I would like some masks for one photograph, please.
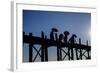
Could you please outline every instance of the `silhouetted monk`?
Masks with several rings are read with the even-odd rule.
[[[65,35],[61,34],[59,36],[59,42],[63,42],[64,36]]]
[[[69,40],[70,43],[73,44],[77,41],[75,40],[77,36],[74,34],[73,34]]]
[[[50,33],[50,38],[51,40],[55,40],[55,33],[58,32],[58,29],[54,28],[53,27]]]
[[[61,34],[59,36],[59,47],[58,45],[59,53],[59,58],[60,62],[62,60],[62,56],[61,45],[62,41],[63,43],[64,36],[65,35]]]
[[[67,31],[64,31],[64,36],[65,34],[64,38],[64,42],[67,43],[68,41],[68,35],[71,34]]]
[[[77,36],[74,34],[73,34],[69,40],[69,41],[72,45],[71,44],[70,48],[67,49],[71,50],[71,60],[74,60],[74,56],[73,47],[72,46],[75,44],[76,40],[75,40]],[[70,56],[70,55],[69,54],[69,56]],[[69,60],[70,60],[70,59],[69,58]]]

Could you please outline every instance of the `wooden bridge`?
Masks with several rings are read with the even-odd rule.
[[[57,61],[63,61],[66,57],[67,56],[68,56],[68,60],[76,60],[74,59],[78,60],[82,60],[83,59],[83,55],[86,59],[91,59],[91,46],[88,45],[88,41],[86,44],[87,45],[81,44],[81,40],[80,38],[78,43],[71,44],[73,43],[71,43],[59,42],[58,37],[56,37],[56,40],[52,40],[47,38],[47,35],[46,37],[42,31],[41,36],[42,37],[38,37],[31,34],[33,33],[29,33],[29,35],[25,35],[25,31],[23,34],[23,43],[25,43],[29,44],[29,62],[35,62],[35,61],[38,55],[39,57],[40,55],[41,61],[41,62],[48,61],[48,47],[54,46],[57,47]],[[40,45],[42,46],[40,47],[39,50],[34,46],[35,44]],[[33,51],[33,48],[37,53],[33,59],[33,55],[34,55],[32,51]],[[66,48],[68,51],[67,52],[62,48]],[[66,54],[64,55],[62,55],[62,52]],[[75,52],[73,50],[74,48]],[[75,54],[76,58],[74,56]]]

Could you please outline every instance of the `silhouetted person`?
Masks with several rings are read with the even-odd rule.
[[[65,35],[61,34],[59,36],[59,42],[63,42],[64,36]]]
[[[50,38],[51,40],[55,40],[56,39],[55,34],[55,33],[59,31],[55,28],[52,28],[51,32],[50,33]]]
[[[69,40],[69,41],[71,44],[70,48],[67,49],[71,50],[71,60],[74,60],[74,57],[73,46],[75,44],[76,40],[75,40],[77,36],[74,34],[73,34]]]
[[[69,40],[70,43],[73,44],[77,41],[75,40],[77,37],[74,33]]]
[[[58,45],[59,53],[59,58],[60,62],[62,60],[62,56],[61,45],[62,41],[63,43],[64,36],[65,35],[61,34],[59,36],[59,47]]]
[[[71,34],[67,31],[64,31],[64,43],[68,43],[68,35]],[[66,45],[66,48],[68,48],[68,60],[70,60],[70,47],[69,49]]]
[[[71,34],[67,31],[64,31],[64,42],[67,43],[68,41],[68,35]]]

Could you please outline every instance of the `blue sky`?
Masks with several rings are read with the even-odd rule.
[[[27,10],[23,10],[23,31],[27,34],[29,34],[31,32],[34,34],[32,35],[39,36],[40,38],[41,34],[41,31],[44,31],[45,35],[47,35],[48,38],[51,38],[49,37],[51,29],[52,28],[57,28],[59,30],[58,34],[60,34],[67,30],[68,31],[70,32],[69,38],[70,38],[72,34],[76,34],[77,36],[77,41],[78,43],[78,38],[81,38],[82,39],[82,43],[85,44],[87,43],[85,43],[88,39],[90,42],[90,37],[91,21],[91,14],[89,13],[69,12],[63,12],[47,11],[43,11]],[[56,49],[55,47],[51,47],[47,50],[51,51],[49,53],[49,59],[52,60],[56,60],[56,56],[53,55],[56,55]],[[23,48],[23,58],[25,62],[28,61],[28,46],[26,43],[25,46]]]

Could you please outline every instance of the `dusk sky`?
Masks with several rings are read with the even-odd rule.
[[[60,31],[57,33],[60,34],[64,32],[65,31],[69,31],[70,33],[69,37],[67,38],[69,38],[73,35],[71,34],[75,34],[77,35],[77,39],[76,39],[78,43],[78,39],[81,38],[82,40],[82,44],[86,44],[87,39],[88,40],[90,44],[91,40],[90,36],[91,24],[91,14],[89,13],[81,13],[77,12],[79,13],[73,12],[61,12],[47,11],[43,11],[27,10],[23,10],[23,32],[24,32],[28,35],[31,31],[33,34],[34,35],[40,37],[41,37],[41,31],[43,31],[48,38],[50,38],[50,34],[51,28],[56,28]],[[52,60],[55,61],[56,59],[56,47],[52,47],[48,48],[49,53],[48,51],[48,53],[49,57],[48,55],[49,58],[48,58],[51,62]],[[26,62],[28,61],[28,44],[24,44],[23,51],[23,61]],[[38,57],[37,61],[38,61],[42,60]],[[35,53],[34,50],[33,52]],[[38,45],[37,47],[39,47]]]

